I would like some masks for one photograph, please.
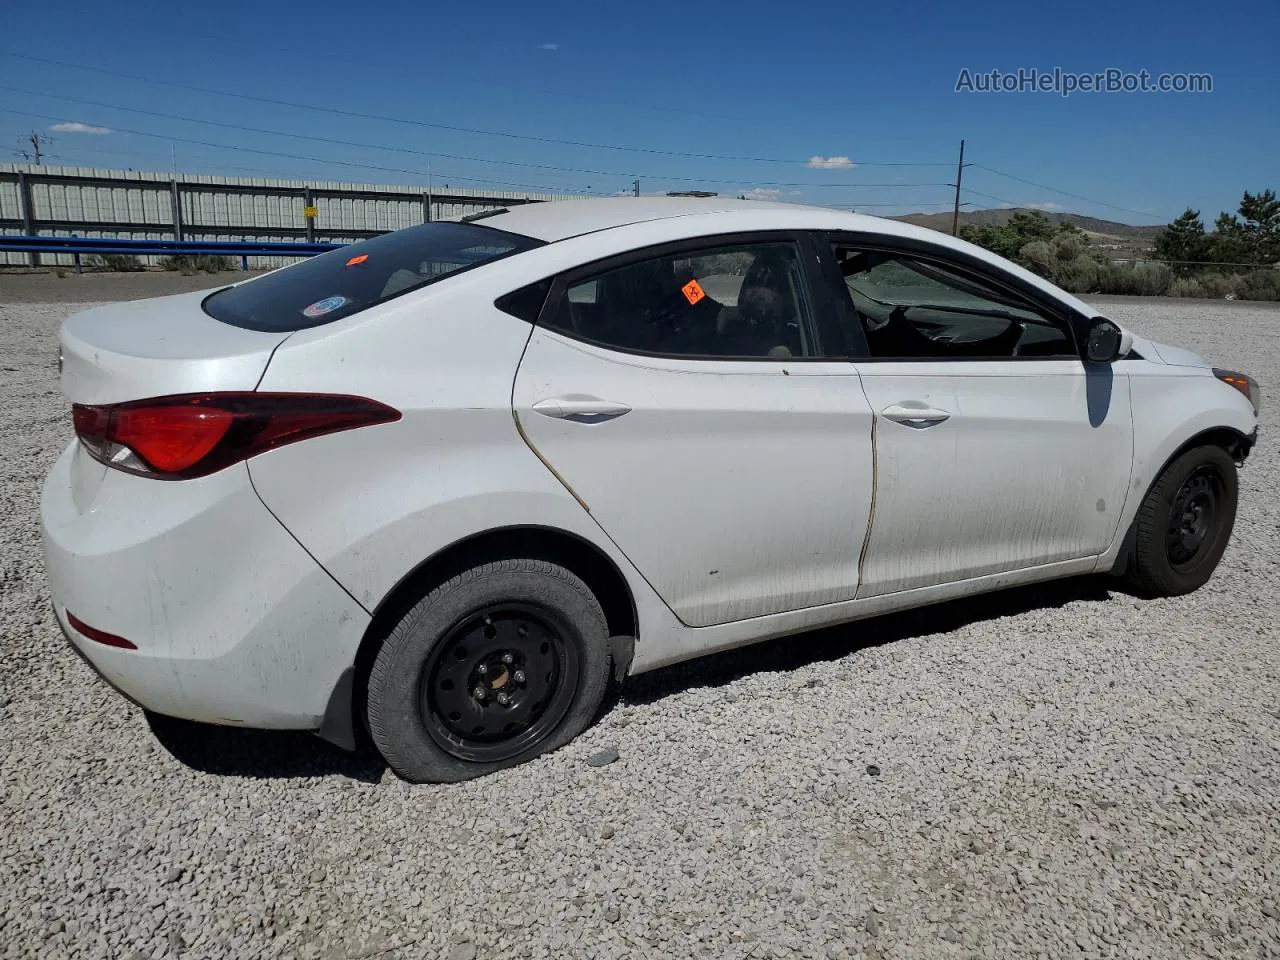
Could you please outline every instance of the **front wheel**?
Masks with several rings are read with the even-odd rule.
[[[1138,589],[1156,596],[1172,596],[1193,592],[1210,579],[1229,541],[1236,514],[1238,495],[1237,467],[1231,457],[1218,446],[1203,446],[1186,451],[1170,464],[1152,486],[1137,513],[1133,560],[1126,577]]]
[[[522,762],[562,746],[588,726],[603,700],[609,674],[606,618],[590,589],[573,573],[549,562],[521,559],[486,564],[465,572],[436,588],[411,609],[389,635],[374,661],[368,684],[368,724],[372,738],[389,765],[404,779],[416,782],[451,782],[469,779]]]

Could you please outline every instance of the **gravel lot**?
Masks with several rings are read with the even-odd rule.
[[[563,751],[518,769],[457,787],[404,786],[369,755],[348,756],[305,735],[263,734],[171,724],[156,727],[97,680],[63,643],[52,618],[38,552],[38,483],[71,431],[53,366],[57,322],[84,304],[0,303],[0,409],[4,410],[0,559],[0,956],[445,958],[540,957],[1280,957],[1280,740],[1277,397],[1264,410],[1264,441],[1243,473],[1237,534],[1213,582],[1182,600],[1139,601],[1098,580],[1052,584],[798,637],[637,678],[595,727]],[[1251,372],[1275,393],[1280,385],[1280,308],[1115,299],[1103,309],[1139,331]],[[587,759],[613,746],[620,759],[596,768]]]

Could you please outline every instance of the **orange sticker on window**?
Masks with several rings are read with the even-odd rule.
[[[696,279],[693,279],[683,286],[681,289],[683,293],[690,305],[694,305],[706,296],[705,292]]]
[[[346,263],[348,267],[357,265],[365,262],[368,258],[368,253],[350,258]]]

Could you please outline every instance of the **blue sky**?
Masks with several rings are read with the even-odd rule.
[[[173,149],[180,172],[400,183],[432,182],[460,187],[512,184],[570,192],[615,193],[639,176],[644,193],[705,188],[885,213],[950,209],[959,140],[967,139],[964,200],[973,208],[1031,204],[1131,222],[1164,222],[1192,205],[1208,220],[1237,205],[1242,189],[1280,188],[1280,9],[1275,0],[1042,4],[1032,2],[856,4],[821,0],[800,8],[747,0],[734,5],[658,2],[637,6],[564,2],[433,5],[397,0],[354,2],[170,4],[67,2],[9,4],[0,48],[0,157],[13,161],[27,130],[53,135],[47,163],[168,170]],[[1107,69],[1210,73],[1215,87],[1209,94],[955,93],[960,70],[1013,72],[1021,67],[1084,73]],[[325,107],[339,114],[200,92],[190,86]],[[51,131],[55,122],[112,131]],[[349,114],[376,114],[418,123],[367,119]],[[16,53],[80,67],[17,58]]]

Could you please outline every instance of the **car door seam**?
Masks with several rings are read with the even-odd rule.
[[[605,539],[609,541],[651,591],[677,620],[686,628],[696,630],[681,618],[630,556],[591,512],[590,507],[538,449],[525,432],[519,417],[516,401],[516,388],[523,365],[534,335],[539,332],[539,328],[533,327],[522,351],[512,381],[510,400],[510,406],[516,430],[529,450],[576,500],[592,520]]]
[[[514,369],[509,394],[509,407],[517,433],[525,445],[553,476],[574,498],[590,516],[590,507],[533,443],[525,431],[519,417],[516,401],[516,392],[519,376],[534,336],[540,329],[536,324],[529,327],[529,332]]]
[[[855,591],[855,600],[863,585],[863,574],[874,525],[878,485],[878,468],[877,435],[879,415],[872,409],[871,436],[871,500],[867,524],[862,545],[859,556],[857,573],[858,581]],[[859,382],[861,387],[861,376]]]
[[[565,478],[548,460],[534,444],[526,433],[520,420],[519,415],[513,404],[512,409],[513,420],[517,431],[522,440],[530,450],[548,470],[574,498],[587,513],[591,513],[590,507],[574,489]]]

